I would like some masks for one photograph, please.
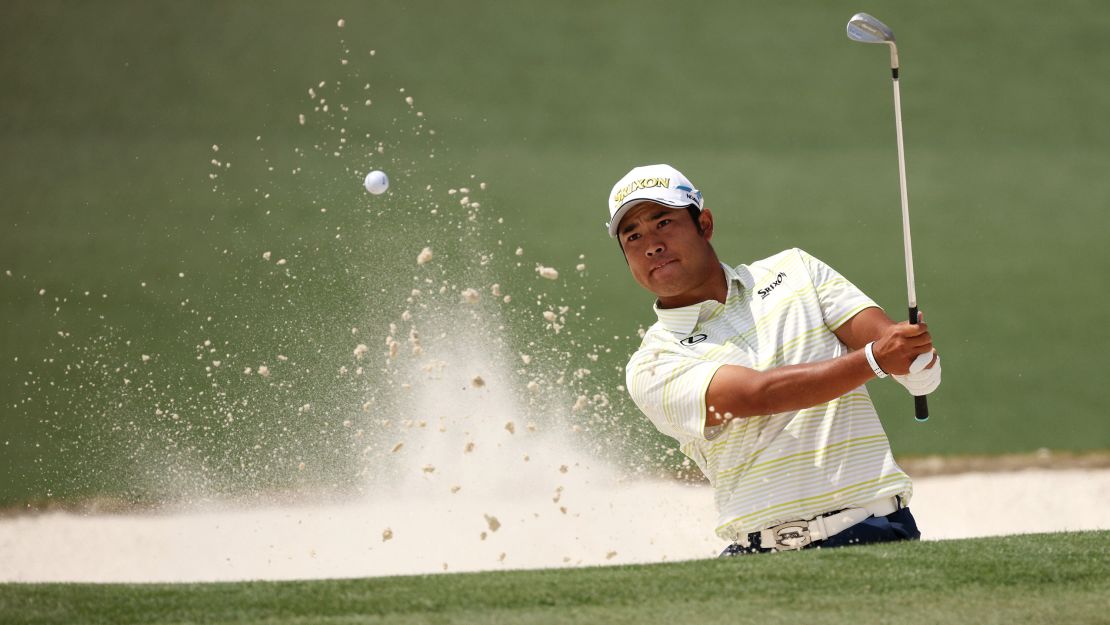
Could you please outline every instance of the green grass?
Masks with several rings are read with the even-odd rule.
[[[455,261],[476,248],[502,254],[477,284],[499,281],[515,293],[534,283],[533,262],[555,265],[567,276],[547,301],[587,306],[587,319],[571,329],[586,348],[601,347],[586,394],[608,393],[613,417],[640,442],[628,456],[658,458],[661,443],[617,387],[638,326],[651,323],[650,297],[637,288],[604,230],[603,195],[632,164],[668,160],[698,183],[719,221],[715,243],[723,259],[738,264],[796,245],[829,262],[900,318],[904,297],[890,91],[881,48],[850,43],[842,30],[858,2],[704,2],[678,9],[668,2],[339,2],[324,8],[298,2],[123,2],[100,4],[25,0],[7,5],[0,34],[0,312],[0,504],[108,493],[166,494],[163,476],[202,458],[203,488],[234,490],[240,466],[248,483],[289,486],[289,479],[250,451],[259,442],[269,457],[314,459],[329,472],[320,482],[348,480],[350,450],[332,429],[379,387],[337,387],[325,372],[351,351],[349,327],[361,326],[378,342],[402,310],[415,254],[429,242]],[[899,37],[918,292],[945,359],[945,385],[929,400],[935,417],[924,427],[913,422],[909,398],[891,383],[871,386],[897,454],[959,454],[1100,449],[1109,441],[1100,350],[1110,337],[1098,316],[1110,303],[1099,281],[1110,261],[1105,235],[1110,191],[1110,82],[1088,78],[1110,74],[1110,4],[1089,1],[985,3],[877,1],[866,8],[893,26]],[[229,378],[214,398],[194,348],[209,337],[228,342],[224,367],[254,365],[280,347],[313,372],[271,395]],[[486,182],[483,229],[462,234],[427,217],[426,183],[441,189],[472,183],[471,174]],[[370,215],[356,176],[370,164],[391,170],[395,191]],[[156,354],[155,394],[121,382],[141,352]],[[288,289],[257,262],[268,248],[294,257],[296,280]],[[506,316],[511,352],[527,341],[535,311],[520,297],[519,310]],[[354,104],[348,120],[314,114],[306,90],[322,81],[331,104]],[[330,157],[342,125],[356,139],[342,158]],[[174,425],[153,418],[154,409],[174,403],[183,418]],[[228,410],[259,430],[220,425]],[[426,117],[418,121],[400,99],[403,87]],[[320,418],[305,423],[295,408],[311,401]],[[211,182],[212,157],[234,164]],[[528,251],[518,272],[509,252],[519,243]],[[378,139],[391,144],[384,158],[369,151]],[[582,253],[590,270],[579,278],[572,269]],[[418,122],[438,131],[434,139],[414,133]],[[285,439],[261,441],[257,431],[283,432]],[[361,107],[365,81],[375,106]]]
[[[95,585],[61,584],[0,586],[0,621],[13,624],[140,623],[156,624],[185,623],[347,624],[362,623],[696,623],[823,624],[889,623],[902,625],[944,623],[1012,624],[1055,623],[1107,623],[1110,606],[1110,532],[1085,532],[861,547],[778,555],[652,565],[322,581],[157,585]]]

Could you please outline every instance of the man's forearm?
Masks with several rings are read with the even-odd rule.
[[[856,351],[840,357],[818,362],[785,366],[764,372],[760,375],[761,395],[767,399],[767,413],[783,412],[802,409],[830,401],[862,385],[875,376],[862,351]]]
[[[818,362],[785,366],[762,372],[735,366],[720,367],[707,392],[707,407],[711,409],[707,415],[707,425],[719,425],[731,417],[745,417],[797,410],[828,402],[864,384],[875,375],[862,351],[856,351],[840,357]]]
[[[855,351],[840,357],[818,362],[786,366],[763,372],[736,365],[726,365],[719,368],[711,380],[705,395],[707,413],[706,426],[719,425],[731,417],[747,417],[802,409],[830,401],[862,385],[875,375],[862,348],[869,342],[874,342],[874,356],[878,367],[887,374],[908,374],[910,365],[918,356],[932,351],[933,346],[926,324],[893,323],[877,308],[869,308],[857,315],[842,335],[838,329],[838,338]]]

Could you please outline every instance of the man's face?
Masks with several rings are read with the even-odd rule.
[[[718,262],[709,241],[712,235],[712,215],[706,209],[698,216],[703,230],[699,232],[686,210],[645,202],[633,208],[622,219],[617,230],[623,251],[634,279],[643,287],[657,296],[663,304],[669,299],[679,298],[704,284],[711,276]]]

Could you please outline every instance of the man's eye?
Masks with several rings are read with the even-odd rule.
[[[669,224],[672,220],[668,219],[664,219],[659,222],[658,221],[657,227],[662,227]]]
[[[631,234],[626,238],[626,242],[630,242],[635,240],[639,238],[641,234],[637,233],[632,233],[634,234]]]

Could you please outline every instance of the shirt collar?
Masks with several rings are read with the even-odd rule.
[[[666,329],[677,334],[685,335],[690,333],[700,321],[706,318],[721,304],[715,300],[709,300],[679,308],[660,309],[656,300],[653,308],[661,325]],[[722,264],[728,286],[726,302],[736,294],[738,288],[751,289],[754,284],[754,278],[746,265],[740,265],[735,268]]]

